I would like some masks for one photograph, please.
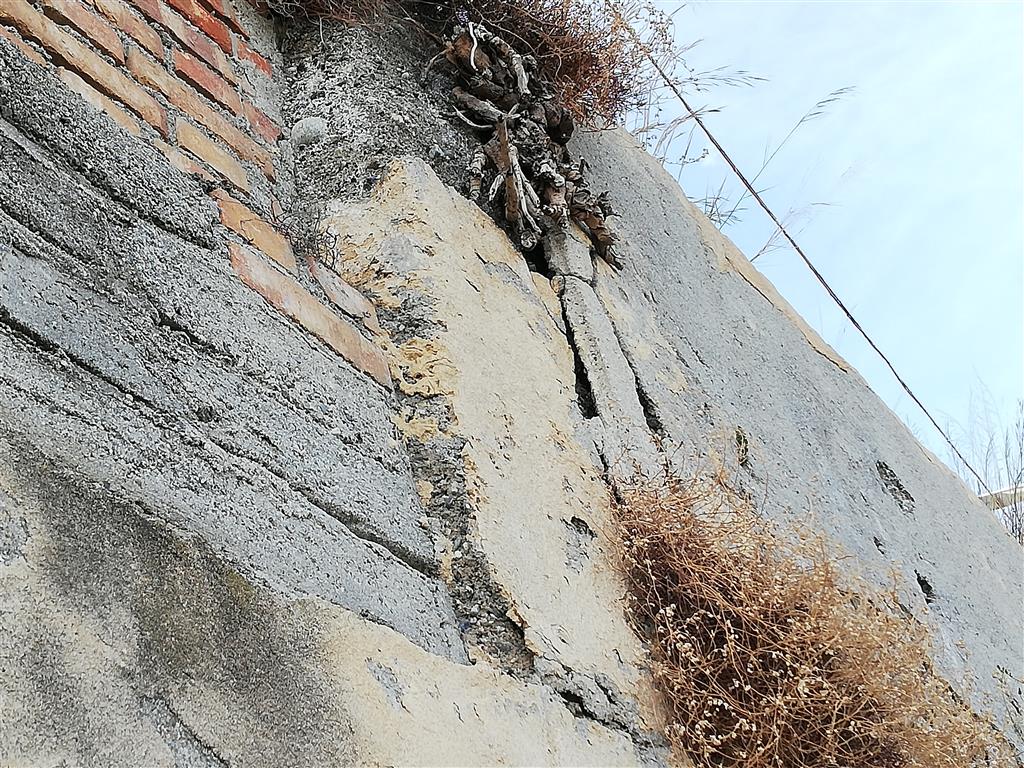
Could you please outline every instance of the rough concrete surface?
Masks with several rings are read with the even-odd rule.
[[[1024,690],[1024,559],[1020,549],[993,516],[952,472],[925,450],[860,377],[817,338],[748,263],[735,271],[727,266],[743,259],[689,202],[674,180],[623,131],[581,135],[574,145],[591,163],[595,188],[613,190],[626,269],[615,273],[598,262],[597,289],[633,369],[651,420],[666,442],[666,452],[686,460],[717,450],[731,460],[738,476],[775,519],[812,519],[882,585],[894,567],[902,576],[902,602],[935,630],[941,667],[953,681],[973,677],[974,703],[994,709],[1008,734],[1024,732]],[[751,461],[739,470],[734,451],[736,429],[745,433]]]
[[[285,77],[253,87],[260,106],[284,122],[280,186],[295,182],[294,215],[329,213],[321,228],[296,240],[301,284],[325,297],[305,266],[316,255],[374,302],[373,334],[389,360],[395,391],[381,387],[240,282],[228,262],[227,237],[207,190],[0,42],[0,764],[77,766],[582,765],[661,764],[668,759],[641,646],[625,621],[609,532],[609,483],[625,463],[690,470],[699,458],[723,459],[776,520],[808,513],[880,584],[893,566],[903,574],[902,602],[938,633],[941,667],[954,681],[968,672],[1011,736],[1022,711],[1022,562],[1020,549],[958,479],[921,447],[864,383],[688,201],[672,180],[622,132],[580,135],[574,146],[588,157],[595,189],[612,191],[625,270],[590,263],[582,241],[550,242],[546,267],[518,252],[489,214],[461,196],[472,137],[449,121],[443,71],[418,84],[422,66],[434,52],[394,23],[368,29],[290,23],[279,55],[273,30],[243,10],[254,31],[251,41]],[[750,451],[741,468],[734,450],[739,433]],[[270,199],[262,188],[253,203],[264,213]]]
[[[438,499],[479,491],[488,472],[469,471],[460,486],[427,490],[406,446],[402,403],[265,302],[234,276],[214,203],[201,187],[0,42],[0,570],[0,763],[16,765],[106,765],[629,764],[657,755],[631,695],[639,684],[638,649],[615,604],[616,582],[588,563],[602,556],[596,532],[605,501],[593,454],[571,442],[572,361],[551,309],[552,292],[538,299],[526,265],[487,216],[468,225],[493,245],[495,274],[479,263],[480,278],[504,286],[488,310],[492,324],[522,297],[529,301],[505,337],[544,334],[536,384],[556,398],[547,488],[565,475],[581,492],[565,489],[539,522],[533,504],[515,508],[504,486],[502,506],[484,518],[510,552],[500,565],[514,574],[508,596],[485,577],[481,583],[502,609],[511,649],[528,665],[518,677],[482,654],[469,665],[467,615],[453,613],[449,571],[462,552],[481,576],[489,563],[469,557],[469,537],[448,541],[423,514]],[[486,441],[488,413],[463,399],[460,413]],[[549,566],[571,580],[546,594],[538,573]],[[550,535],[539,560],[529,533],[538,528]],[[527,483],[525,451],[516,451],[516,483]],[[470,371],[478,347],[462,346],[458,364]],[[538,625],[523,630],[519,605]],[[486,456],[470,445],[467,467]],[[602,616],[594,632],[586,626],[594,610]]]
[[[475,526],[472,538],[522,631],[536,674],[581,700],[584,709],[605,722],[619,723],[643,740],[644,720],[631,701],[650,697],[639,671],[642,653],[624,620],[619,601],[623,589],[613,574],[607,545],[598,534],[608,530],[608,492],[600,476],[602,470],[575,403],[573,359],[568,345],[537,292],[524,259],[484,212],[449,188],[421,160],[403,159],[392,164],[367,204],[333,206],[324,225],[337,242],[333,250],[338,271],[381,303],[420,309],[428,304],[430,335],[410,338],[392,347],[393,365],[400,388],[449,401],[452,413],[447,425],[434,420],[424,436],[422,411],[410,420],[429,450],[443,451],[446,436],[457,435],[465,439],[461,455],[470,510]],[[434,485],[444,482],[427,472],[421,479]],[[491,652],[488,641],[481,638],[479,652]]]

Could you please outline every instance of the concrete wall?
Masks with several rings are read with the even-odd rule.
[[[547,264],[524,259],[489,215],[459,195],[470,137],[448,122],[446,77],[417,80],[429,51],[404,28],[288,23],[279,39],[271,22],[245,2],[161,0],[0,0],[0,680],[0,764],[20,765],[638,764],[666,761],[658,707],[644,671],[643,649],[626,625],[608,537],[609,480],[680,457],[730,456],[737,429],[746,436],[751,458],[736,474],[780,520],[811,509],[875,579],[895,565],[905,577],[904,604],[938,631],[943,669],[976,676],[978,695],[993,694],[1002,671],[1021,679],[1021,556],[990,515],[689,204],[673,182],[622,133],[581,136],[598,187],[614,193],[627,267],[613,274],[572,237],[547,243]],[[994,696],[1008,733],[1022,706],[1020,689]]]

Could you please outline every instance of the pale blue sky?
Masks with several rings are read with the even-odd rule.
[[[710,128],[748,177],[761,166],[766,144],[776,144],[814,103],[839,87],[854,86],[856,91],[818,120],[805,124],[759,179],[767,200],[779,216],[816,202],[832,203],[793,223],[797,240],[938,420],[967,424],[971,395],[987,387],[1003,419],[1010,421],[1014,401],[1024,395],[1024,205],[1022,3],[866,2],[689,2],[675,17],[682,41],[703,40],[687,57],[698,70],[722,66],[744,69],[769,79],[750,88],[722,88],[694,97],[695,104],[724,107],[706,119]],[[946,459],[945,445],[880,362],[833,305],[794,253],[783,249],[760,257],[755,264],[933,450]],[[730,175],[712,149],[708,159],[683,170],[681,182],[691,198],[699,198]],[[725,230],[748,255],[758,252],[773,229],[756,205],[748,205],[741,223]],[[726,188],[736,197],[739,184],[729,177]],[[667,10],[680,3],[662,2]]]

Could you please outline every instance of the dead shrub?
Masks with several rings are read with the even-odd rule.
[[[1011,765],[1012,751],[993,725],[964,706],[932,666],[927,629],[900,611],[895,595],[872,588],[863,579],[838,572],[835,553],[821,536],[804,531],[785,537],[720,475],[634,488],[621,494],[617,509],[622,569],[627,582],[629,611],[638,633],[650,643],[653,676],[670,712],[667,736],[673,745],[705,765],[756,768],[844,766],[852,768],[962,768]]]
[[[542,73],[551,81],[564,106],[582,123],[605,125],[619,121],[628,111],[637,109],[648,95],[650,75],[644,48],[660,59],[670,55],[675,48],[669,17],[647,0],[617,0],[610,2],[583,0],[270,0],[270,6],[278,15],[332,18],[351,23],[369,23],[376,18],[402,18],[416,23],[435,36],[446,36],[456,24],[479,23],[507,40],[520,53],[534,57]],[[629,24],[643,32],[642,40],[630,30]]]

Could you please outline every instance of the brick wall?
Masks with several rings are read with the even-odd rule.
[[[296,259],[290,243],[281,230],[283,210],[280,200],[290,197],[290,157],[282,140],[281,83],[274,78],[282,68],[272,21],[247,0],[0,0],[0,37],[14,44],[26,58],[51,71],[69,91],[69,98],[82,98],[123,130],[158,149],[175,169],[200,179],[220,211],[224,257],[244,283],[261,294],[280,314],[302,325],[335,352],[385,386],[390,386],[389,371],[375,340],[379,332],[371,305],[327,268]]]

